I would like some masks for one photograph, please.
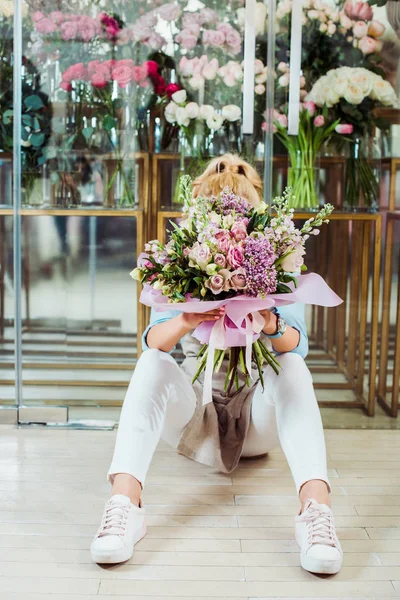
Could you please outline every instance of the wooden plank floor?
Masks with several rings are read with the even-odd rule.
[[[0,600],[77,600],[104,599],[165,600],[175,598],[182,600],[246,600],[310,598],[384,599],[400,597],[400,431],[326,430],[335,517],[345,554],[343,570],[335,577],[319,577],[303,571],[299,565],[298,549],[294,540],[293,521],[298,505],[289,471],[282,452],[278,449],[263,459],[242,461],[232,476],[225,476],[186,459],[161,442],[146,483],[144,498],[148,514],[149,534],[138,544],[133,559],[128,563],[104,568],[92,563],[88,549],[99,522],[109,487],[105,479],[116,433],[0,426]]]

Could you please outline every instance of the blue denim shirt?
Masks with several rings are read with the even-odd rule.
[[[305,321],[305,305],[300,303],[296,303],[290,305],[282,306],[278,308],[279,313],[288,325],[298,330],[300,334],[300,338],[298,346],[291,351],[305,358],[308,353],[308,339]],[[143,350],[149,349],[146,342],[148,332],[153,325],[159,324],[169,320],[181,314],[179,311],[173,310],[162,312],[157,312],[153,308],[151,312],[150,323],[143,334],[142,341],[142,346]]]

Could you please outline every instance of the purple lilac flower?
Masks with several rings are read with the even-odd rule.
[[[246,272],[247,291],[245,292],[250,296],[256,296],[263,297],[268,294],[275,292],[277,285],[277,275],[276,270],[273,265],[276,258],[272,244],[264,236],[258,237],[249,237],[245,242],[244,251],[245,249],[245,257],[242,265]]]
[[[236,195],[226,187],[221,194],[219,200],[221,211],[223,215],[228,215],[234,212],[238,215],[246,216],[252,211],[252,206],[247,200]]]

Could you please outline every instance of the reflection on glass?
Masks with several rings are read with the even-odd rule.
[[[13,220],[11,216],[0,215],[0,405],[15,403],[15,391],[13,383],[15,379],[14,364],[14,294],[13,271]]]
[[[23,299],[23,324],[24,402],[37,401],[49,399],[53,402],[75,402],[77,393],[81,401],[85,404],[85,387],[73,391],[74,380],[91,381],[94,387],[99,384],[107,390],[109,402],[119,398],[118,389],[113,393],[113,380],[118,385],[118,376],[126,365],[132,366],[136,357],[137,307],[136,286],[128,274],[136,260],[136,219],[127,217],[46,216],[23,217],[24,248],[23,255],[24,282]],[[89,405],[96,393],[92,391],[88,393]],[[33,368],[30,364],[39,362],[41,366]]]

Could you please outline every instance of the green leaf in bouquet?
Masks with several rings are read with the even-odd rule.
[[[116,127],[116,120],[110,115],[106,115],[104,118],[103,123],[104,129],[109,132],[114,128]]]
[[[304,263],[301,267],[301,271],[304,272],[308,270],[308,268]]]
[[[115,98],[112,102],[113,108],[116,110],[118,110],[122,108],[124,104],[123,100],[120,98]]]
[[[219,372],[223,362],[225,355],[226,350],[217,350],[216,353],[216,357],[214,363],[214,370],[215,372]]]
[[[83,135],[87,142],[90,139],[94,131],[94,128],[90,126],[83,128],[82,133]]]
[[[22,122],[24,126],[32,127],[32,116],[28,114],[24,114],[23,116],[22,114]],[[12,111],[5,111],[7,112],[11,112],[12,114]],[[4,115],[6,114],[5,112]],[[7,124],[6,122],[5,124]],[[4,118],[3,119],[4,121]]]
[[[253,354],[254,360],[256,364],[260,380],[263,390],[264,388],[264,383],[263,372],[262,367],[264,362],[264,358],[260,348],[259,343],[257,340],[253,345]]]
[[[3,120],[4,125],[8,125],[12,121],[13,115],[13,110],[11,109],[7,110],[3,113],[2,121]]]
[[[24,104],[27,109],[37,110],[43,107],[44,105],[42,99],[37,95],[35,94],[27,96],[24,100]]]
[[[280,282],[280,283],[277,284],[276,293],[291,293],[292,291],[290,287],[285,284]]]

